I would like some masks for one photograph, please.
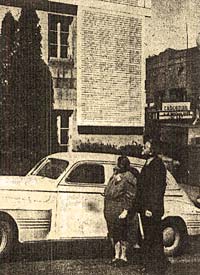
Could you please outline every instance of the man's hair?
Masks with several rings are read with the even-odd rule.
[[[149,142],[151,144],[151,148],[152,154],[156,156],[157,155],[163,153],[162,151],[161,142],[158,140],[157,140],[150,138],[146,138],[144,142],[147,143],[145,142]]]

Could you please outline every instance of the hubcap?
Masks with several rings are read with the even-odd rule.
[[[175,232],[173,228],[171,227],[166,227],[163,231],[163,239],[164,245],[165,247],[169,247],[173,245],[175,240]]]

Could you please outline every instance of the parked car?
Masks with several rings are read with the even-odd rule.
[[[81,239],[102,239],[107,237],[107,228],[103,214],[104,188],[113,171],[118,156],[109,154],[83,153],[68,153],[64,152],[50,155],[42,160],[24,177],[16,176],[0,176],[0,257],[6,257],[17,242],[23,243],[30,242]],[[171,174],[167,172],[167,190],[165,196],[165,214],[163,220],[163,234],[166,254],[171,255],[180,252],[185,244],[188,235],[195,235],[200,233],[200,210],[190,200],[186,194],[179,186]],[[131,165],[135,167],[139,171],[144,164],[144,160],[130,157]]]

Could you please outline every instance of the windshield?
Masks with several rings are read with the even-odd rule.
[[[42,163],[40,161],[39,163],[32,172],[31,174],[34,175],[45,177],[53,179],[57,179],[65,170],[68,167],[69,163],[68,161],[59,159],[51,158],[47,158],[49,159],[45,159]]]

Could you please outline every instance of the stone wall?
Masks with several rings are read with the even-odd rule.
[[[77,113],[75,109],[74,111],[70,118],[69,125],[69,151],[74,150],[76,150],[77,146],[81,143],[87,143],[88,141],[91,143],[100,143],[114,145],[118,147],[135,143],[139,144],[143,144],[143,138],[142,134],[138,135],[139,134],[81,134],[78,132],[77,117]]]

